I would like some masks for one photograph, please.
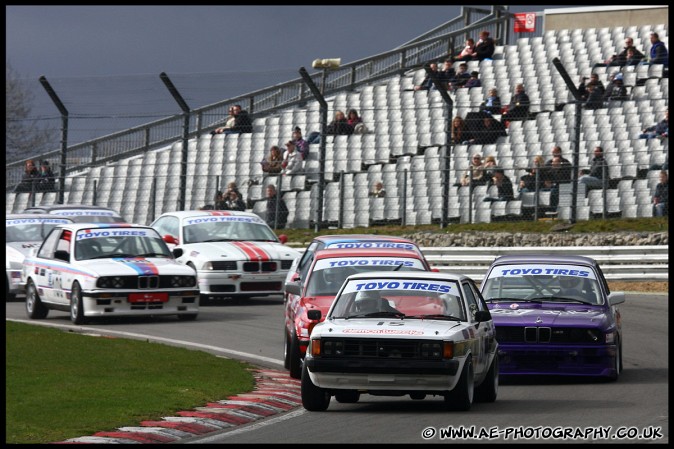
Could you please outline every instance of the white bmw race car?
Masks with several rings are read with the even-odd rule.
[[[42,319],[46,317],[50,309],[69,311],[73,323],[82,324],[95,317],[155,315],[176,315],[183,320],[192,320],[196,318],[199,310],[196,277],[194,271],[177,262],[175,258],[182,251],[176,250],[172,253],[157,232],[151,227],[117,223],[59,225],[53,228],[37,251],[33,250],[23,263],[22,280],[26,287],[26,312],[30,319]]]
[[[164,238],[167,243],[183,250],[183,254],[178,261],[192,267],[198,275],[198,283],[202,298],[206,300],[212,297],[240,297],[265,296],[275,294],[283,295],[284,280],[294,260],[300,256],[300,252],[283,244],[286,239],[277,237],[273,231],[260,217],[253,213],[238,211],[206,211],[183,211],[164,213],[151,224]]]

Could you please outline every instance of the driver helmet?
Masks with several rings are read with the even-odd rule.
[[[378,311],[380,303],[380,297],[379,292],[372,290],[365,290],[359,292],[356,297],[356,304],[358,311]]]
[[[341,280],[338,271],[335,269],[325,269],[327,270],[323,270],[323,278],[326,284],[328,285],[332,285],[336,283],[340,283],[341,285]]]
[[[559,282],[561,287],[564,289],[574,289],[581,290],[582,279],[576,276],[560,276]]]

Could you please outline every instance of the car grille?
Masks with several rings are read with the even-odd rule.
[[[146,289],[169,288],[182,288],[186,286],[195,286],[193,279],[182,286],[177,286],[172,284],[172,279],[176,276],[170,275],[153,275],[151,276],[119,276],[105,277],[105,279],[113,279],[110,285],[101,285],[101,278],[97,283],[97,287],[102,288],[127,289]],[[185,276],[181,276],[181,278],[185,278]]]
[[[281,292],[282,288],[282,282],[242,282],[239,287],[241,292],[262,291]]]
[[[350,358],[400,359],[442,359],[442,342],[435,340],[407,340],[385,339],[347,339],[321,338],[322,349],[321,353],[323,358],[339,358],[343,357]]]
[[[249,262],[243,262],[243,272],[273,272],[277,271],[278,264],[276,261],[260,262],[253,261]]]
[[[496,326],[496,338],[499,343],[520,343],[543,344],[602,344],[604,341],[602,332],[595,328],[539,327],[501,326]]]
[[[284,270],[288,270],[291,268],[293,261],[291,260],[282,260],[281,263],[281,269]]]
[[[211,262],[213,269],[212,267],[213,270],[222,271],[233,271],[237,270],[237,262],[235,261],[213,261]]]

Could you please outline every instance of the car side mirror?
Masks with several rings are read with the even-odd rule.
[[[287,235],[283,234],[282,234],[278,236],[279,240],[282,244],[285,244],[288,240],[288,239]]]
[[[70,255],[67,251],[63,250],[56,250],[54,254],[54,258],[60,260],[67,262],[69,262],[70,256]]]
[[[610,305],[615,305],[620,304],[625,302],[625,293],[623,292],[613,292],[609,294],[608,301]]]
[[[173,236],[169,234],[167,234],[163,236],[163,240],[167,243],[169,244],[178,245],[179,244],[179,240]]]
[[[308,311],[307,312],[307,316],[309,320],[314,320],[318,321],[321,319],[321,315],[322,315],[320,310],[313,309]]]
[[[174,248],[172,251],[174,257],[176,258],[180,258],[183,254],[184,252],[182,248]]]
[[[301,294],[301,288],[299,284],[294,282],[289,282],[285,284],[285,292],[289,294],[292,294],[298,296]]]
[[[481,311],[476,311],[474,317],[475,321],[479,322],[483,322],[490,321],[492,318],[490,312],[487,310],[479,310]]]

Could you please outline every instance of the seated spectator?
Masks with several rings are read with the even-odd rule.
[[[383,182],[379,181],[374,184],[374,185],[373,189],[369,192],[369,196],[372,197],[380,198],[385,197],[386,194]]]
[[[351,135],[353,132],[353,127],[349,125],[347,120],[343,112],[338,110],[335,113],[333,121],[327,126],[326,134],[331,135]]]
[[[482,164],[482,155],[478,153],[473,154],[469,168],[465,171],[461,179],[460,184],[462,186],[470,186],[485,185],[487,181],[486,177],[484,175],[484,170]]]
[[[239,190],[237,185],[235,181],[232,181],[227,184],[227,189],[224,193],[223,196],[223,200],[227,198],[229,196],[229,192],[234,191],[239,199],[243,199],[243,197],[240,191]]]
[[[461,63],[455,77],[453,82],[451,82],[449,86],[449,90],[453,91],[464,86],[471,76],[467,71],[467,63]]]
[[[628,64],[628,61],[630,61],[630,57],[628,56],[628,52],[632,52],[631,62],[635,60],[638,62],[644,58],[644,55],[640,52],[634,47],[633,39],[630,37],[625,37],[625,46],[619,54],[615,54],[610,58],[603,63],[605,64],[597,64],[594,66],[619,66],[621,67]]]
[[[639,64],[643,59],[644,56],[634,48],[631,48],[627,50],[626,59],[626,64],[624,65],[631,66],[635,66]]]
[[[629,99],[626,88],[623,84],[623,73],[617,73],[614,78],[613,81],[606,90],[603,96],[604,102],[615,101],[620,101]]]
[[[553,165],[556,157],[559,159],[559,166],[562,170],[558,178],[563,180],[562,182],[571,182],[571,174],[572,166],[571,162],[562,156],[562,151],[560,146],[554,146],[551,151],[552,157],[545,163],[545,167],[551,168]]]
[[[480,111],[484,111],[492,115],[500,115],[502,106],[498,92],[496,88],[489,88],[488,95],[484,102],[480,106]]]
[[[478,77],[479,77],[479,72],[475,71],[474,71],[470,73],[470,77],[462,87],[466,88],[481,87],[481,82]]]
[[[234,124],[231,128],[222,130],[222,134],[247,133],[252,133],[252,121],[247,111],[243,110],[239,104],[233,106]]]
[[[303,168],[303,163],[302,158],[300,154],[296,149],[295,143],[291,140],[286,143],[286,150],[283,156],[282,166],[284,174],[289,175],[297,174],[302,172]]]
[[[584,169],[580,171],[580,176],[578,180],[579,184],[585,184],[588,189],[593,188],[602,188],[603,186],[604,175],[608,176],[608,165],[606,160],[604,157],[603,148],[597,145],[594,149],[594,156],[592,160],[590,169]]]
[[[449,89],[449,84],[455,81],[456,76],[456,72],[453,67],[453,63],[451,59],[446,59],[443,64],[443,69],[439,73],[439,81],[444,85],[446,89]]]
[[[650,57],[648,61],[648,65],[658,64],[662,64],[668,67],[668,51],[664,43],[659,39],[659,35],[655,32],[651,32],[650,35],[651,48],[650,49]]]
[[[489,32],[485,30],[480,33],[478,43],[475,45],[473,54],[472,55],[472,59],[481,61],[492,57],[495,50],[495,43],[493,38],[489,37]]]
[[[599,109],[604,107],[603,97],[602,96],[601,91],[596,85],[588,84],[586,87],[588,94],[587,98],[583,106],[584,109],[593,110]]]
[[[272,146],[269,153],[261,162],[263,172],[268,173],[280,173],[283,169],[282,165],[283,159],[279,146]]]
[[[559,192],[559,183],[568,183],[572,181],[572,171],[573,167],[570,161],[562,157],[561,147],[555,145],[552,150],[552,158],[546,162],[544,169],[544,189],[551,190],[550,203],[551,207],[556,208],[558,204]]]
[[[244,202],[234,190],[229,190],[224,198],[224,205],[223,210],[246,211],[246,206]]]
[[[484,145],[495,144],[498,140],[498,138],[507,136],[504,125],[500,122],[490,116],[482,118],[482,127],[475,133],[475,137],[467,141],[462,142],[465,144],[471,144]]]
[[[350,109],[347,114],[347,124],[353,128],[353,133],[358,134],[364,134],[367,132],[367,128],[360,117],[355,109]]]
[[[518,120],[525,120],[528,118],[529,114],[530,101],[523,84],[520,83],[515,86],[515,94],[512,96],[511,101],[506,112],[504,112],[501,118],[502,122]]]
[[[528,168],[526,174],[520,177],[518,189],[519,194],[527,192],[535,192],[541,190],[544,186],[545,179],[544,178],[545,174],[543,169],[544,165],[544,160],[542,155],[536,155],[533,159],[532,166]]]
[[[508,201],[514,199],[513,188],[511,180],[504,174],[504,170],[501,168],[495,168],[493,171],[493,176],[489,178],[488,185],[487,183],[488,189],[493,186],[497,186],[497,197],[487,197],[483,200],[487,202],[500,201]]]
[[[649,127],[642,130],[642,134],[638,135],[640,139],[644,139],[661,138],[661,139],[668,138],[668,108],[665,112],[665,116],[663,120],[654,125]]]
[[[425,77],[422,81],[420,85],[414,86],[414,91],[423,90],[428,90],[434,87],[430,75],[427,73]],[[431,62],[429,65],[430,70],[434,72],[438,75],[438,78],[440,78],[440,73],[438,72],[438,68],[437,63]]]
[[[222,191],[218,190],[215,194],[214,197],[214,201],[213,205],[208,205],[210,206],[210,210],[223,210],[225,209],[224,196]]]
[[[497,168],[497,165],[495,156],[491,155],[484,157],[483,166],[483,168],[485,172],[485,176],[489,179],[493,176],[494,169]]]
[[[653,204],[653,216],[668,216],[668,173],[664,170],[660,172],[660,182],[656,185],[656,189],[652,200]]]
[[[292,133],[292,140],[295,144],[297,150],[302,156],[302,160],[306,160],[309,153],[309,143],[305,140],[304,140],[302,136],[302,132],[300,127],[295,127]]]
[[[465,47],[457,57],[453,58],[453,62],[460,61],[468,61],[473,59],[473,55],[475,52],[475,44],[474,39],[468,38],[466,41]]]
[[[36,185],[40,178],[40,174],[33,160],[27,160],[25,163],[25,171],[21,181],[16,187],[14,191],[15,193],[26,192],[32,192],[36,190]]]
[[[278,198],[276,186],[270,183],[266,188],[266,199],[267,197],[265,220],[270,227],[274,229],[280,229],[285,228],[289,211],[285,202],[282,198]],[[278,216],[277,213],[277,208],[278,210]]]
[[[225,122],[224,126],[217,128],[211,132],[212,135],[217,134],[222,134],[225,130],[229,130],[234,128],[236,117],[235,112],[234,114],[235,107],[231,106],[228,111],[228,116]]]
[[[52,191],[56,190],[56,178],[50,166],[48,161],[42,160],[39,172],[39,177],[36,181],[36,191]]]
[[[598,79],[598,74],[592,73],[590,77],[590,81],[586,85],[587,77],[582,77],[581,82],[577,88],[579,93],[582,100],[587,100],[589,93],[586,88],[587,86],[592,85],[598,88],[602,96],[605,89],[602,82]]]
[[[473,139],[469,132],[466,128],[466,123],[464,119],[459,116],[455,116],[452,121],[451,134],[452,143],[455,145],[461,144],[466,141]]]

